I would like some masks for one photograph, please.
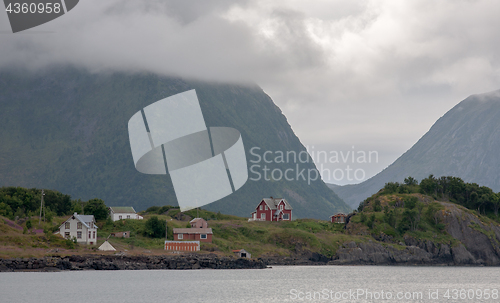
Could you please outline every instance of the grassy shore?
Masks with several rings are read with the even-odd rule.
[[[18,225],[4,217],[0,217],[0,258],[31,257],[40,257],[48,255],[64,255],[102,253],[96,249],[113,232],[130,231],[130,238],[118,238],[110,237],[109,242],[119,251],[131,254],[164,254],[164,238],[151,238],[144,235],[146,220],[154,216],[159,219],[167,222],[168,239],[173,240],[173,228],[183,228],[188,226],[190,219],[197,216],[206,219],[213,231],[213,243],[201,243],[201,253],[214,253],[222,255],[232,255],[232,249],[244,249],[248,251],[255,257],[291,256],[304,251],[316,252],[328,256],[333,256],[339,245],[348,240],[366,241],[365,237],[351,236],[346,234],[343,224],[334,224],[326,221],[310,219],[300,219],[288,222],[248,222],[247,218],[233,216],[201,210],[193,210],[183,213],[177,208],[166,209],[161,209],[150,212],[143,212],[144,220],[122,220],[114,222],[109,220],[98,222],[98,238],[97,245],[90,246],[77,244],[53,233],[68,217],[55,217],[49,222],[38,225],[38,218],[31,218],[32,230],[26,230],[27,221],[20,220]]]

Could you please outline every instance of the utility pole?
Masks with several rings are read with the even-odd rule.
[[[168,240],[168,221],[166,218],[166,235],[165,240]]]
[[[43,189],[42,188],[41,199],[40,213],[39,218],[39,225],[41,224],[42,210],[43,208],[44,222],[45,224],[45,218],[44,201],[44,196],[45,194]]]

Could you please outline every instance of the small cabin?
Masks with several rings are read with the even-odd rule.
[[[329,217],[332,223],[337,223],[344,224],[346,221],[347,215],[343,213],[338,213]]]
[[[191,228],[208,228],[208,223],[202,218],[194,218],[194,219],[190,221]]]
[[[233,250],[232,252],[239,258],[251,258],[251,254],[245,250],[243,249],[239,249],[241,250]]]
[[[125,231],[121,232],[112,232],[111,235],[112,237],[125,238],[129,238],[130,236],[130,231]]]

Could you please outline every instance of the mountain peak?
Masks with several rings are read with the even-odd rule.
[[[497,154],[500,148],[500,89],[487,93],[470,96],[458,104],[441,117],[417,143],[382,172],[360,184],[335,188],[335,192],[348,203],[351,207],[355,207],[362,201],[373,194],[388,182],[402,182],[405,177],[411,176],[420,180],[432,174],[436,176],[456,176],[467,182],[474,182],[491,188],[495,191],[500,191],[500,176],[498,172],[500,168],[500,159]]]

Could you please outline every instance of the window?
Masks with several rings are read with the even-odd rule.
[[[280,210],[283,210],[283,204],[280,205]]]
[[[266,219],[266,214],[264,213],[261,214],[261,219]]]
[[[119,220],[121,220],[122,219],[122,215],[119,215]]]
[[[266,204],[265,209],[266,210],[268,210],[268,206]]]
[[[127,215],[127,219],[130,219],[130,215]]]
[[[263,210],[263,205],[260,205],[259,209],[262,210]]]
[[[93,236],[94,240],[96,236],[96,232],[94,231],[93,231]]]
[[[66,222],[65,225],[65,229],[70,229],[70,222]]]
[[[79,222],[77,224],[77,229],[82,229],[82,224],[83,223]]]
[[[65,232],[65,238],[68,239],[70,238],[70,232]]]
[[[283,220],[289,220],[289,214],[283,214]]]
[[[205,234],[201,234],[200,238],[203,239],[207,239],[207,235]]]
[[[90,240],[91,236],[91,231],[89,231],[89,235],[88,237]]]
[[[178,234],[178,239],[183,239],[183,234]]]
[[[83,232],[79,231],[77,233],[77,239],[81,239],[82,237],[82,233]]]

